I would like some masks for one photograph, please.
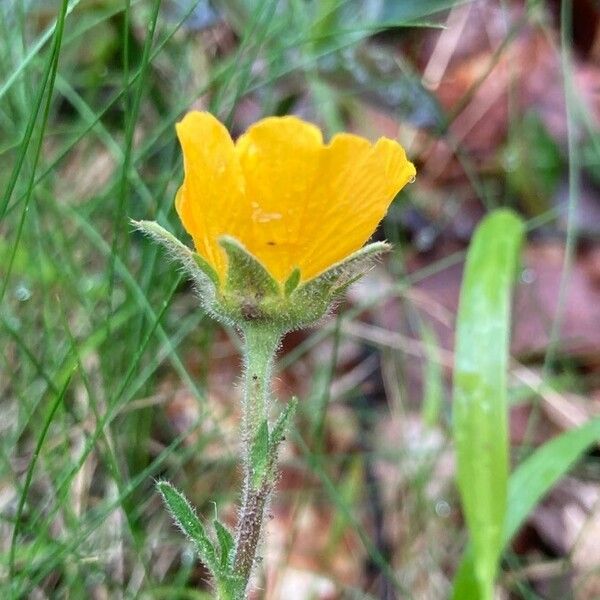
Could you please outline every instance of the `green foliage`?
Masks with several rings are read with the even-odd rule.
[[[290,427],[298,405],[298,399],[294,396],[287,404],[279,416],[273,427],[270,436],[270,445],[269,450],[271,458],[271,462],[275,462],[275,457],[279,447]]]
[[[453,412],[453,426],[457,457],[457,475],[459,490],[473,548],[475,577],[477,581],[481,600],[491,600],[498,562],[502,546],[502,534],[506,511],[508,473],[509,467],[507,421],[507,379],[511,294],[517,270],[520,249],[523,241],[524,227],[522,222],[512,211],[500,210],[487,216],[477,228],[468,252],[461,291],[456,334]]]
[[[600,438],[600,419],[596,418],[578,428],[565,432],[541,446],[519,465],[511,475],[509,481],[507,499],[507,508],[502,540],[502,547],[506,546],[517,532],[531,511],[551,488],[564,476],[585,451]],[[466,551],[454,580],[453,597],[457,600],[477,600],[481,598],[475,572],[473,549],[471,545]]]
[[[177,490],[169,483],[165,481],[157,482],[157,487],[174,520],[182,530],[195,545],[201,558],[210,569],[213,574],[218,573],[220,566],[212,542],[208,537],[202,524],[189,503],[183,494]]]
[[[297,407],[298,402],[296,398],[292,398],[287,404],[279,416],[270,433],[268,423],[265,419],[259,427],[250,450],[250,463],[252,471],[252,479],[251,483],[254,488],[258,489],[266,482],[274,484],[276,476],[276,464],[279,447],[290,426]]]
[[[251,485],[256,489],[260,488],[264,483],[267,477],[269,462],[269,450],[270,446],[268,421],[264,420],[259,427],[255,435],[250,451],[250,462],[252,471],[251,480]]]
[[[515,127],[515,134],[511,136],[503,155],[507,176],[507,183],[518,198],[526,213],[532,216],[537,216],[548,210],[564,167],[560,150],[556,142],[549,133],[537,113],[529,112]]]
[[[216,519],[213,522],[220,548],[219,561],[220,570],[229,570],[232,568],[234,553],[235,555],[235,542],[230,530]]]
[[[156,485],[175,522],[194,544],[201,559],[209,569],[213,577],[219,600],[242,600],[245,583],[236,575],[233,563],[233,556],[235,551],[233,537],[227,528],[217,520],[214,520],[214,527],[219,546],[218,552],[212,541],[206,533],[204,527],[185,496],[168,482],[160,481]]]

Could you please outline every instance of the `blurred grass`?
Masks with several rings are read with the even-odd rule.
[[[81,597],[103,591],[110,597],[205,597],[193,588],[203,579],[190,552],[169,522],[153,492],[153,477],[167,476],[187,491],[201,511],[223,510],[235,500],[236,483],[230,414],[214,415],[208,397],[209,360],[220,334],[198,309],[191,290],[156,247],[131,231],[127,218],[155,219],[185,240],[172,206],[181,177],[181,160],[173,125],[192,105],[204,105],[235,127],[240,106],[255,117],[298,109],[321,123],[329,135],[343,127],[365,99],[398,119],[445,138],[449,121],[408,62],[401,65],[364,42],[381,30],[407,36],[403,26],[439,26],[451,1],[361,2],[331,0],[313,3],[239,0],[215,3],[216,10],[203,1],[147,0],[79,0],[47,3],[10,0],[0,6],[0,347],[1,436],[0,569],[4,597]],[[336,515],[331,530],[332,556],[343,529],[355,530],[380,589],[344,589],[348,597],[380,596],[386,588],[406,598],[416,597],[414,583],[424,570],[436,573],[439,598],[449,593],[451,574],[446,565],[462,532],[451,531],[444,550],[433,547],[419,557],[408,540],[402,548],[387,549],[365,524],[376,500],[364,498],[376,488],[368,476],[375,460],[409,472],[409,492],[402,498],[388,499],[407,520],[407,540],[432,520],[447,526],[425,495],[436,460],[449,442],[432,450],[400,444],[374,456],[371,443],[336,455],[326,447],[326,414],[341,341],[348,337],[338,322],[319,328],[283,357],[281,367],[291,369],[307,354],[333,339],[331,358],[312,375],[313,389],[298,420],[296,469],[312,473],[318,483],[294,492],[294,515],[312,503],[329,506]],[[428,421],[447,425],[447,412],[440,402],[437,341],[420,325],[427,349]],[[391,265],[398,280],[388,295],[403,298],[410,285],[463,259],[459,252],[407,276],[401,249]],[[178,431],[171,421],[166,402],[180,385],[193,397],[198,412]],[[484,206],[495,205],[468,155],[456,150]],[[368,438],[377,415],[357,392],[348,392]],[[340,321],[350,322],[366,309],[384,305],[384,295],[344,311]],[[375,348],[391,355],[390,364],[402,366],[403,352],[373,342]],[[392,221],[383,224],[390,240],[401,243],[406,240]],[[391,399],[383,410],[395,417],[406,414],[404,405]],[[555,218],[555,210],[541,209],[541,222]],[[223,449],[217,458],[210,449],[216,442]],[[366,492],[355,489],[362,473]]]

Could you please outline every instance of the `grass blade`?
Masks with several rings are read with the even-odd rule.
[[[570,430],[551,440],[539,448],[520,465],[510,477],[508,489],[508,501],[503,540],[503,546],[507,545],[522,525],[531,511],[560,478],[567,473],[585,450],[600,438],[600,418],[596,418],[577,429]],[[474,575],[474,568],[472,548],[468,548],[464,556],[454,581],[453,599],[478,600],[478,590]]]
[[[453,423],[457,457],[457,476],[464,512],[472,542],[474,561],[474,572],[481,600],[491,600],[499,556],[502,548],[502,539],[507,501],[508,473],[507,396],[507,373],[511,295],[524,229],[522,221],[511,211],[499,210],[486,217],[477,229],[468,252],[462,286],[456,333],[453,411]]]
[[[34,468],[40,455],[41,449],[55,414],[58,408],[62,403],[70,383],[72,374],[67,379],[59,393],[55,394],[55,399],[50,408],[47,415],[26,473],[26,477],[16,514],[14,527],[12,535],[9,556],[9,579],[13,580],[14,573],[16,548],[21,519],[26,499],[32,480]]]

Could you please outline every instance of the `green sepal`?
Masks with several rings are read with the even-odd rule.
[[[230,571],[232,561],[235,549],[235,544],[233,536],[228,528],[216,519],[213,522],[216,535],[219,543],[220,549],[219,563],[221,571]]]
[[[250,462],[252,475],[251,482],[252,487],[256,489],[260,488],[264,482],[267,475],[269,466],[270,442],[269,429],[267,420],[264,420],[259,427],[254,438],[250,451]]]
[[[223,236],[219,238],[219,245],[225,250],[228,260],[228,269],[226,285],[226,290],[250,292],[260,298],[279,293],[279,286],[264,266],[238,241],[234,238],[229,236]]]
[[[198,284],[205,284],[204,278],[207,278],[214,287],[219,287],[219,278],[217,273],[213,267],[201,256],[191,250],[168,231],[154,221],[140,221],[130,220],[134,227],[164,247],[173,260],[180,263]]]
[[[342,293],[355,281],[366,273],[373,265],[376,260],[383,254],[389,251],[392,247],[386,242],[374,242],[363,247],[346,258],[332,266],[320,275],[313,279],[307,282],[305,287],[311,291],[315,291],[322,287],[329,287],[330,293],[334,297]]]
[[[214,547],[212,542],[207,535],[203,526],[186,497],[167,481],[161,481],[156,484],[161,495],[175,522],[183,532],[195,545],[199,555],[202,560],[214,575],[219,572],[219,565]]]
[[[297,288],[301,278],[301,272],[299,268],[295,267],[289,276],[284,285],[284,293],[286,297],[289,297],[292,292]]]
[[[290,295],[290,304],[295,307],[295,319],[297,323],[294,327],[299,327],[313,323],[325,315],[335,300],[341,296],[348,287],[370,269],[377,258],[390,250],[390,245],[385,242],[375,242],[362,248],[345,259],[335,264],[323,273],[301,285]]]
[[[215,269],[199,254],[193,251],[193,257],[197,266],[210,280],[217,289],[220,284],[219,277]]]
[[[327,314],[335,300],[344,293],[348,286],[365,273],[379,256],[391,248],[386,242],[378,242],[369,244],[310,280],[302,283],[302,273],[298,267],[294,268],[284,283],[277,282],[264,266],[237,240],[229,236],[219,237],[219,243],[227,255],[228,264],[226,281],[222,283],[216,270],[201,256],[184,245],[155,221],[131,221],[135,227],[165,247],[172,258],[180,263],[196,284],[203,307],[214,317],[225,324],[235,324],[242,330],[259,323],[278,331],[281,335],[288,331],[313,324]]]
[[[274,298],[277,302],[281,296],[280,288],[277,282],[269,273],[264,266],[235,239],[228,236],[223,236],[218,240],[227,255],[228,261],[227,279],[219,301],[226,315],[238,324],[250,321],[261,321],[270,320],[271,314],[268,305]]]

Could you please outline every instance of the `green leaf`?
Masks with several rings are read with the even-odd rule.
[[[503,542],[507,544],[517,532],[526,517],[549,490],[574,464],[588,447],[600,439],[600,417],[592,420],[580,427],[566,432],[549,441],[539,448],[518,466],[510,477],[508,495],[508,509],[506,517]]]
[[[292,397],[279,416],[275,424],[271,433],[270,453],[272,462],[276,461],[276,456],[279,446],[288,430],[295,413],[298,403],[297,397]]]
[[[551,440],[539,448],[517,467],[509,479],[507,511],[502,542],[505,547],[522,525],[529,514],[538,503],[563,475],[567,473],[585,450],[600,438],[600,418],[596,418],[577,429],[570,430]],[[474,567],[472,547],[468,547],[464,555],[454,580],[453,600],[479,600],[479,593],[474,574]]]
[[[216,519],[213,522],[220,548],[220,564],[221,570],[228,571],[229,569],[235,548],[235,544],[234,539],[229,529]]]
[[[211,541],[208,537],[202,524],[185,496],[167,481],[160,481],[156,485],[175,522],[196,546],[199,554],[201,558],[206,564],[214,575],[218,572],[218,564],[214,547]]]
[[[457,456],[457,478],[464,513],[473,547],[475,577],[477,581],[481,600],[491,600],[500,552],[506,511],[508,474],[509,468],[507,422],[507,374],[510,322],[511,293],[524,234],[524,224],[511,210],[499,210],[486,217],[478,227],[468,251],[458,313],[455,352],[453,415],[454,438]]]
[[[252,479],[251,483],[254,488],[258,488],[264,483],[268,468],[269,460],[269,430],[267,420],[264,420],[259,427],[251,447],[250,454],[250,461],[252,472]]]

